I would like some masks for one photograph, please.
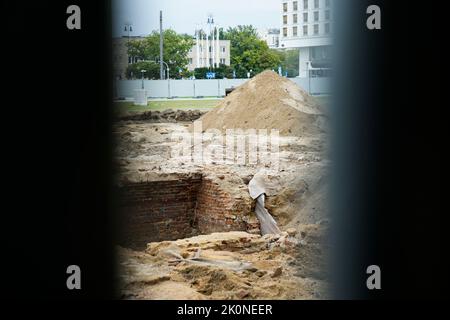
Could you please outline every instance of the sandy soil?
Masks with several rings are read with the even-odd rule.
[[[149,244],[146,252],[137,252],[119,247],[122,298],[127,299],[319,299],[327,297],[327,286],[324,255],[319,253],[325,248],[324,237],[326,226],[307,225],[302,228],[300,240],[286,234],[282,236],[268,235],[263,237],[242,232],[215,233],[186,239]]]
[[[330,165],[327,153],[327,134],[324,129],[320,107],[294,85],[273,77],[273,73],[267,73],[266,78],[248,82],[246,87],[237,89],[231,101],[228,97],[215,109],[200,119],[210,118],[207,125],[212,125],[212,114],[216,115],[215,121],[221,125],[229,121],[237,121],[238,125],[248,124],[239,120],[225,119],[223,107],[235,104],[234,99],[240,99],[244,96],[255,96],[254,90],[261,90],[264,81],[278,81],[277,99],[267,101],[266,108],[278,103],[281,124],[269,120],[262,127],[283,126],[279,140],[279,165],[276,171],[265,163],[245,164],[212,162],[208,163],[195,163],[188,157],[173,157],[172,151],[177,142],[175,138],[193,126],[191,122],[156,122],[147,120],[117,121],[114,130],[118,143],[116,150],[117,180],[149,181],[184,175],[201,174],[220,179],[222,188],[234,193],[248,195],[247,183],[256,175],[266,184],[266,207],[276,220],[284,233],[282,237],[268,236],[263,237],[239,232],[224,233],[200,236],[185,240],[149,244],[146,252],[137,252],[119,247],[122,293],[123,298],[136,299],[318,299],[327,297],[328,275],[326,265],[328,246],[327,238],[328,220],[326,207],[328,170]],[[204,148],[217,143],[213,135],[204,140]],[[282,119],[294,115],[296,126]],[[222,112],[221,119],[216,117]]]

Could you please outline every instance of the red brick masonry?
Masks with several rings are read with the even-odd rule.
[[[145,249],[147,243],[157,241],[180,239],[200,234],[208,234],[213,232],[234,231],[255,231],[258,227],[255,223],[252,211],[252,202],[239,196],[234,197],[220,188],[218,184],[207,178],[191,178],[182,180],[159,181],[132,183],[126,183],[120,189],[120,226],[121,231],[119,245],[140,250]]]

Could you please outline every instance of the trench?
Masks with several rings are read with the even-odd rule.
[[[222,190],[218,184],[200,175],[190,177],[158,181],[132,182],[121,184],[119,192],[119,220],[120,224],[119,245],[136,250],[142,250],[146,248],[147,243],[182,239],[197,235],[231,231],[247,231],[259,228],[248,218],[252,213],[252,202],[245,199],[236,199]]]

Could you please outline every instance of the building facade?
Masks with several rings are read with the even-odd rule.
[[[219,40],[214,41],[214,47],[212,47],[212,40],[209,41],[209,52],[205,52],[208,45],[206,40],[200,40],[197,47],[197,40],[188,53],[189,64],[188,65],[188,70],[192,71],[196,68],[205,67],[212,68],[223,64],[229,66],[230,64],[230,40]],[[137,36],[129,37],[125,36],[121,37],[113,38],[112,44],[113,46],[113,56],[112,54],[114,78],[119,79],[126,79],[126,70],[130,64],[138,62],[135,58],[128,56],[127,43],[133,40],[141,40],[146,38],[142,36]],[[214,59],[212,53],[214,50]]]
[[[330,71],[331,59],[331,52],[333,25],[333,0],[281,0],[281,24],[280,49],[286,49],[299,48],[299,77],[307,77],[328,76]]]
[[[230,66],[230,50],[231,46],[229,40],[216,40],[196,39],[193,47],[189,50],[188,57],[189,61],[188,68],[189,71],[192,71],[197,68],[214,68],[220,65],[225,65]]]
[[[276,49],[279,47],[280,43],[280,29],[274,28],[270,28],[268,29],[258,30],[258,34],[260,38],[261,39],[265,41],[269,47],[269,48]]]
[[[113,66],[113,74],[116,79],[126,79],[126,72],[128,65],[138,61],[128,55],[128,51],[127,44],[130,41],[135,40],[139,40],[144,39],[144,37],[136,36],[129,37],[127,36],[121,37],[113,38],[112,44],[113,48],[112,60]]]

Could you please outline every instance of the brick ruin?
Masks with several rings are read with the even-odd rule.
[[[119,192],[120,196],[120,225],[121,233],[119,239],[119,245],[137,250],[145,249],[147,243],[168,240],[176,240],[202,234],[207,234],[215,232],[238,231],[245,231],[253,233],[259,233],[259,226],[253,211],[251,198],[233,195],[226,191],[221,189],[219,184],[212,179],[199,176],[184,178],[158,181],[130,182],[122,183]]]

